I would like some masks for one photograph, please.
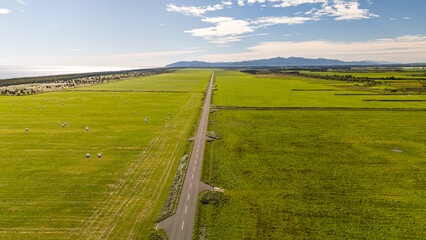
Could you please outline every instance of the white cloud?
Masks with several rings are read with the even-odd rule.
[[[325,3],[328,1],[326,0],[284,0],[278,1],[270,0],[270,2],[281,2],[273,5],[275,7],[286,7],[297,6],[303,4],[312,4],[321,3]]]
[[[411,20],[413,18],[408,17],[404,17],[401,19],[407,20]]]
[[[254,32],[254,27],[249,25],[251,24],[247,21],[243,20],[236,20],[232,18],[228,17],[215,17],[211,18],[204,18],[202,21],[217,25],[213,27],[201,28],[185,31],[193,36],[202,37],[207,40],[213,43],[226,43],[240,41],[241,35],[247,33]]]
[[[274,7],[287,7],[296,6],[304,4],[308,4],[325,3],[328,1],[326,0],[238,0],[238,4],[239,6],[243,6],[247,4],[253,4],[258,3],[263,5],[261,6],[266,6],[265,3],[273,4],[271,5]]]
[[[30,3],[23,0],[17,0],[18,3],[22,5],[27,5]]]
[[[188,16],[201,16],[205,13],[224,9],[226,7],[231,7],[233,2],[229,1],[223,1],[219,4],[203,6],[177,6],[174,4],[167,4],[167,6],[166,10],[168,11],[181,13]]]
[[[333,0],[332,6],[325,2],[322,6],[322,9],[318,9],[314,8],[307,12],[305,14],[312,15],[315,17],[326,16],[331,16],[336,17],[335,20],[354,20],[367,19],[379,16],[375,14],[370,13],[368,9],[359,9],[360,4],[356,1]]]
[[[286,24],[291,25],[298,24],[302,24],[307,21],[313,20],[317,20],[315,18],[309,17],[292,17],[285,16],[281,17],[261,17],[251,23],[256,24],[262,27],[280,24]]]
[[[290,17],[286,16],[282,17],[270,17],[266,17],[258,18],[254,20],[239,20],[229,17],[217,17],[205,18],[201,21],[217,25],[213,27],[211,27],[194,29],[185,31],[185,32],[197,37],[201,37],[213,43],[217,43],[221,44],[226,43],[241,41],[245,34],[254,32],[257,29],[269,26],[280,24],[285,24],[289,25],[300,24],[304,23],[305,21],[316,20],[315,18],[311,17]]]
[[[369,9],[361,9],[359,3],[355,0],[238,0],[238,6],[252,5],[256,3],[263,5],[267,4],[272,7],[286,7],[297,6],[303,4],[321,4],[321,9],[313,8],[307,12],[305,17],[300,16],[300,12],[295,16],[268,16],[252,19],[239,20],[231,17],[206,17],[202,15],[206,12],[220,10],[226,7],[231,7],[232,3],[230,0],[220,2],[220,4],[203,6],[183,6],[179,7],[173,4],[167,4],[167,11],[172,11],[191,16],[199,16],[203,17],[202,21],[216,25],[211,27],[200,28],[184,31],[194,36],[201,37],[213,43],[220,43],[220,44],[239,41],[243,38],[245,34],[254,32],[257,29],[279,24],[285,24],[289,25],[302,24],[308,21],[319,21],[324,16],[333,17],[337,20],[355,20],[372,18],[378,16],[369,12]]]
[[[281,42],[263,42],[256,46],[248,48],[248,52],[225,54],[206,55],[199,58],[199,60],[219,61],[239,61],[253,59],[268,58],[280,56],[283,57],[292,57],[290,56],[313,58],[324,58],[339,59],[349,61],[371,60],[397,62],[405,63],[416,62],[426,62],[426,35],[416,36],[409,35],[396,38],[388,39],[377,39],[368,41],[346,42],[341,42],[321,40],[298,42],[287,41]]]
[[[12,12],[8,9],[1,9],[0,7],[0,14],[8,14]]]

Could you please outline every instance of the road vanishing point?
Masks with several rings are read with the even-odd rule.
[[[203,108],[202,114],[195,139],[194,147],[192,151],[185,178],[178,204],[175,214],[169,218],[159,223],[158,227],[164,229],[167,235],[170,240],[188,240],[192,239],[198,198],[199,193],[205,190],[212,190],[212,187],[200,181],[205,144],[207,139],[206,134],[208,123],[211,99],[215,75],[213,70],[210,80]]]

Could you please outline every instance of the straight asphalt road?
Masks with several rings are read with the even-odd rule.
[[[200,181],[205,143],[207,139],[206,134],[211,101],[214,78],[214,72],[213,70],[211,77],[204,104],[203,110],[195,140],[194,146],[192,152],[188,166],[187,171],[176,212],[173,216],[159,223],[158,227],[165,230],[170,240],[191,240],[194,227],[194,223],[196,212],[198,197],[199,193],[204,190],[212,190],[212,187]]]

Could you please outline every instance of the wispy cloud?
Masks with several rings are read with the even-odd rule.
[[[2,8],[0,8],[0,14],[7,14],[11,13],[11,10]]]
[[[238,61],[251,59],[268,58],[280,56],[283,57],[289,57],[293,56],[313,58],[328,58],[345,60],[349,61],[370,60],[397,62],[407,63],[412,62],[426,62],[426,35],[407,35],[396,38],[386,39],[378,39],[367,41],[345,42],[341,42],[321,40],[298,42],[289,41],[279,42],[264,42],[249,48],[247,52],[227,54],[222,54],[206,55],[199,58],[199,60],[219,61]]]
[[[286,16],[280,17],[275,17],[269,16],[271,17],[261,17],[251,23],[256,24],[261,27],[272,26],[272,25],[283,24],[291,25],[298,24],[302,24],[307,21],[316,20],[315,18],[311,17],[290,17]]]
[[[251,4],[259,3],[263,5],[264,6],[266,6],[266,3],[269,3],[271,6],[276,7],[287,7],[296,6],[304,4],[308,4],[323,3],[327,2],[327,0],[238,0],[238,5],[241,6],[248,4],[253,5]]]
[[[253,32],[255,28],[252,26],[250,26],[250,22],[243,20],[235,20],[234,18],[226,17],[215,17],[211,18],[206,18],[202,19],[202,21],[217,25],[212,27],[193,29],[184,32],[191,34],[193,36],[202,37],[207,40],[213,43],[220,43],[220,44],[232,42],[240,41],[242,34],[249,33]]]
[[[189,16],[201,16],[205,13],[224,9],[224,8],[232,6],[232,2],[230,1],[223,1],[219,4],[203,6],[178,6],[174,4],[167,4],[167,6],[166,10],[172,12],[176,12]]]
[[[319,8],[313,8],[309,11],[303,13],[309,16],[300,16],[303,12],[297,12],[295,16],[267,16],[254,19],[236,19],[232,17],[207,17],[202,15],[207,12],[216,11],[232,6],[232,2],[228,0],[215,5],[199,6],[178,6],[171,4],[167,4],[167,11],[179,12],[185,15],[202,17],[202,21],[215,25],[211,27],[199,28],[184,31],[187,33],[197,37],[201,37],[212,43],[219,44],[241,41],[248,33],[252,33],[257,29],[280,24],[293,25],[298,24],[302,24],[308,21],[318,21],[326,17],[334,17],[335,20],[356,20],[373,18],[379,16],[370,12],[370,10],[360,8],[360,4],[355,0],[263,0],[237,0],[237,6],[253,5],[257,3],[264,7],[271,7],[280,8],[296,6],[304,4],[319,4]]]
[[[29,5],[29,2],[22,0],[17,0],[18,3],[22,5]]]
[[[324,3],[321,9],[314,8],[307,12],[306,13],[307,15],[311,15],[315,17],[328,16],[335,17],[335,20],[353,20],[368,19],[379,16],[370,12],[369,9],[363,9],[359,8],[360,4],[356,1],[334,0],[331,5],[328,3]]]
[[[241,41],[242,38],[247,37],[243,34],[252,33],[257,29],[279,24],[286,24],[288,25],[301,24],[307,21],[316,20],[315,18],[311,17],[290,17],[286,16],[280,17],[269,17],[264,17],[258,18],[254,20],[246,19],[248,20],[239,20],[229,17],[219,17],[203,18],[202,21],[216,25],[212,27],[200,28],[185,31],[185,32],[197,37],[201,37],[207,40],[212,43],[219,44]]]

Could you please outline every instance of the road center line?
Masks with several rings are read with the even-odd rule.
[[[184,222],[183,220],[181,230],[183,230],[184,226]]]
[[[188,199],[187,197],[188,201],[190,197],[190,192],[188,195]]]
[[[192,174],[192,180],[194,178],[194,174]]]
[[[192,182],[190,185],[190,190],[192,187]]]
[[[185,208],[185,215],[187,212],[187,205]]]

